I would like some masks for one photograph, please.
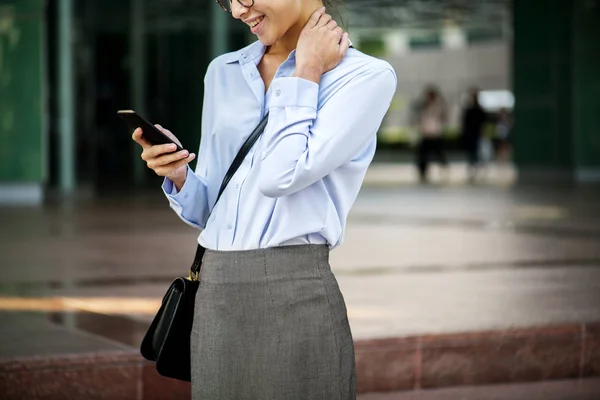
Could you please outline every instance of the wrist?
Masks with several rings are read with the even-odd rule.
[[[317,67],[313,66],[308,66],[300,65],[296,68],[296,72],[294,76],[300,78],[308,80],[319,84],[322,76],[324,72],[323,70]]]
[[[173,182],[177,190],[177,192],[181,191],[182,188],[185,183],[187,176],[187,166],[185,166],[182,172],[178,171],[170,176],[169,175],[169,179]]]

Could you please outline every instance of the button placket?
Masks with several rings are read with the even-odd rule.
[[[240,201],[241,193],[241,186],[247,177],[250,171],[250,166],[248,158],[244,159],[236,175],[238,180],[234,187],[236,190],[236,196],[232,195],[232,202],[231,206],[234,211],[233,214],[232,221],[228,222],[226,226],[227,230],[230,231],[230,238],[232,245],[235,239],[233,227],[237,224],[239,217],[239,210],[238,206]],[[250,151],[253,152],[254,148]]]

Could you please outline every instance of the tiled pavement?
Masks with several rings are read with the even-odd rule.
[[[590,379],[588,380],[556,381],[533,383],[456,388],[452,388],[398,393],[384,393],[359,395],[357,400],[596,400],[600,399],[600,379]]]
[[[365,186],[350,217],[345,244],[331,254],[331,263],[347,302],[352,330],[356,340],[369,348],[368,339],[405,338],[393,346],[397,359],[384,352],[389,367],[405,361],[407,352],[422,358],[418,368],[411,365],[407,383],[359,376],[363,391],[373,388],[403,389],[498,382],[494,375],[502,363],[489,370],[480,371],[488,347],[506,349],[508,363],[519,354],[543,354],[558,346],[564,351],[555,357],[574,357],[572,374],[566,361],[561,374],[534,365],[549,361],[542,356],[525,358],[531,370],[523,373],[534,380],[599,375],[598,324],[600,320],[600,215],[598,189],[582,187],[534,187],[506,188],[499,186],[468,187],[459,185],[421,187]],[[196,232],[179,222],[160,195],[119,198],[107,198],[90,202],[51,204],[43,208],[0,208],[0,320],[0,358],[83,353],[135,349],[172,275],[183,274],[193,255]],[[425,375],[428,368],[443,368],[445,356],[454,365],[461,360],[470,363],[448,378],[433,374],[442,384],[429,384]],[[446,336],[451,334],[494,330],[493,336],[477,339],[480,356],[470,358],[473,335]],[[554,339],[539,339],[542,326],[562,327],[561,334],[552,329]],[[376,358],[360,361],[360,346],[357,351],[360,371],[373,371]],[[446,349],[428,361],[423,343],[435,343],[428,348]],[[524,329],[537,340],[507,334],[507,329]],[[442,341],[426,342],[432,333]],[[564,343],[574,339],[572,350]]]

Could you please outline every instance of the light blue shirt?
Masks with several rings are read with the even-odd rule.
[[[295,50],[279,68],[267,92],[257,67],[266,48],[258,41],[243,49],[219,57],[211,62],[205,76],[205,93],[202,118],[202,134],[195,172],[188,168],[187,180],[179,192],[167,177],[162,186],[172,208],[184,222],[202,230],[198,240],[206,248],[216,250],[245,250],[297,244],[328,244],[332,249],[342,242],[348,214],[357,196],[376,147],[376,135],[396,90],[396,75],[390,64],[350,48],[339,65],[322,76],[320,84],[295,77]],[[268,110],[269,120],[264,132],[244,161],[212,211],[223,177],[241,146]]]

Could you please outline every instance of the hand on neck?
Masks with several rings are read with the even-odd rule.
[[[313,13],[324,5],[321,0],[315,0],[306,5],[303,9],[296,23],[280,38],[276,42],[269,46],[266,52],[269,56],[287,58],[292,51],[296,49],[299,37],[303,29]]]

